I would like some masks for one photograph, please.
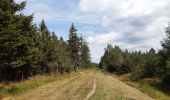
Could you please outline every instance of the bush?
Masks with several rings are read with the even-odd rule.
[[[163,78],[163,80],[162,81],[165,86],[169,86],[170,84],[170,74],[166,74]]]

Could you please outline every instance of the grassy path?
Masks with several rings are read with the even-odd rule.
[[[95,76],[93,87],[92,91],[88,93],[88,94],[84,100],[87,100],[95,93],[96,89],[96,78]]]
[[[108,75],[97,69],[91,69],[91,70],[80,72],[82,73],[77,75],[66,79],[56,81],[42,86],[35,89],[31,90],[24,94],[20,96],[8,98],[10,100],[154,100],[148,96],[137,89],[128,85],[125,83],[113,77]]]
[[[125,83],[113,77],[108,75],[101,72],[99,72],[95,75],[97,76],[96,79],[97,84],[96,88],[96,92],[95,93],[89,100],[153,100],[152,98],[147,95],[143,93],[137,89],[128,85]]]

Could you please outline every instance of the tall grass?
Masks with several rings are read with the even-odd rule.
[[[37,76],[33,78],[32,79],[17,83],[12,83],[8,85],[1,85],[0,88],[0,99],[2,99],[4,97],[9,96],[13,96],[20,95],[28,91],[29,90],[34,89],[43,85],[46,84],[59,80],[65,79],[75,75],[80,74],[80,72],[73,72],[60,75],[62,74],[57,75],[49,76],[51,75],[47,76]]]
[[[170,96],[167,94],[166,94],[161,90],[156,87],[158,86],[153,86],[146,81],[142,80],[137,82],[129,81],[131,80],[125,80],[127,81],[124,80],[125,83],[129,84],[129,85],[138,89],[144,93],[148,94],[148,95],[156,100],[170,100]]]
[[[148,94],[148,95],[156,100],[170,100],[170,95],[167,94],[162,91],[164,90],[162,90],[160,85],[157,86],[157,84],[155,85],[148,84],[150,83],[144,80],[136,81],[132,81],[130,78],[130,74],[122,75],[120,75],[109,73],[105,71],[101,70],[102,71],[106,74],[107,74],[116,78],[128,84],[129,85],[138,89],[144,93]]]

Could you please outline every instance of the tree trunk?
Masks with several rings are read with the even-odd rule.
[[[24,79],[24,68],[22,68],[22,83]]]

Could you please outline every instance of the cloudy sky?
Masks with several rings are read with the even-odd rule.
[[[76,27],[79,31],[78,30],[78,35],[82,34],[86,39],[89,44],[90,49],[93,62],[99,62],[100,58],[103,54],[104,50],[108,43],[113,45],[119,45],[123,49],[127,48],[131,51],[136,50],[140,50],[145,51],[152,47],[157,50],[161,48],[160,42],[163,38],[165,34],[165,28],[170,20],[170,15],[169,11],[170,7],[170,0],[27,0],[27,4],[26,9],[22,12],[28,15],[30,14],[34,14],[34,22],[38,25],[42,19],[44,19],[50,30],[55,32],[58,36],[62,36],[66,41],[68,38],[68,31],[71,23],[74,23]],[[24,0],[14,0],[17,2],[20,2]]]

